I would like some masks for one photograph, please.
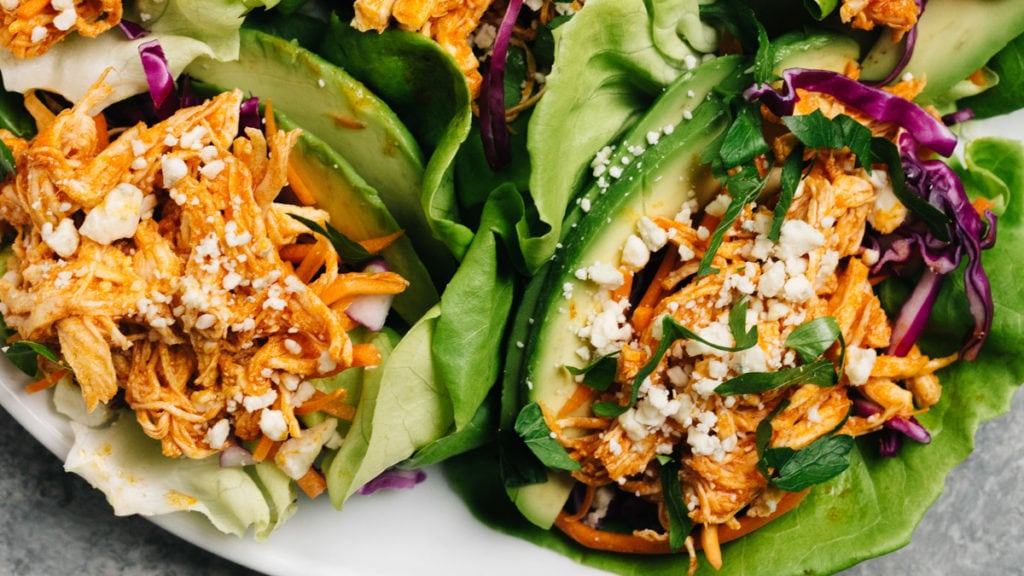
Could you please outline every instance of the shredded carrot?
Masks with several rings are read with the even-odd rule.
[[[665,255],[647,289],[635,308],[631,318],[631,323],[636,331],[642,331],[648,326],[652,319],[656,305],[662,299],[665,289],[662,282],[675,268],[678,252],[674,250],[668,250]]]
[[[586,547],[599,550],[637,554],[664,554],[670,552],[668,540],[652,540],[632,534],[609,532],[593,528],[581,521],[581,516],[562,512],[556,517],[555,525],[571,538]],[[778,503],[772,514],[764,517],[743,516],[737,519],[740,524],[739,528],[730,528],[726,523],[715,527],[716,536],[714,544],[720,545],[745,535],[784,515],[802,501],[809,491],[808,489],[801,492],[786,493]],[[710,535],[702,534],[701,543],[703,547],[709,543]],[[710,563],[714,558],[708,557]]]
[[[638,554],[664,554],[670,552],[668,540],[650,540],[629,534],[598,530],[578,520],[574,520],[563,511],[556,518],[554,523],[557,527],[574,540],[591,549]]]
[[[296,276],[304,283],[309,283],[315,275],[325,263],[328,250],[327,242],[322,238],[318,237],[317,241],[306,254],[304,258],[299,263],[295,271]]]
[[[633,282],[635,276],[633,272],[619,269],[624,278],[623,284],[611,291],[610,297],[614,301],[618,301],[628,299],[632,290]]]
[[[596,487],[590,483],[585,486],[585,493],[582,501],[579,505],[577,511],[572,514],[566,516],[566,521],[579,522],[589,512],[592,505],[594,496],[596,492]]]
[[[806,489],[800,492],[787,492],[779,501],[771,515],[760,517],[745,516],[738,518],[740,525],[736,528],[731,528],[727,525],[721,525],[718,529],[718,543],[725,543],[741,537],[761,527],[788,512],[803,500],[805,496],[809,493],[810,489]]]
[[[374,344],[371,343],[353,344],[353,354],[352,367],[361,367],[378,366],[382,360],[381,354]]]
[[[702,217],[699,224],[698,228],[703,227],[710,232],[714,232],[718,226],[721,221],[720,217],[709,214],[705,212]]]
[[[300,478],[296,482],[297,484],[309,498],[314,499],[325,491],[327,487],[326,481],[323,475],[313,467],[309,467],[311,468]]]
[[[578,385],[572,395],[560,409],[557,414],[557,418],[562,418],[571,413],[591,399],[594,395],[596,391],[595,389],[585,385]]]
[[[65,369],[54,371],[43,378],[26,386],[26,391],[31,394],[45,390],[53,386],[62,378],[70,372]]]
[[[106,149],[110,144],[108,124],[105,116],[102,112],[92,117],[96,125],[97,135],[97,149]]]
[[[269,137],[277,133],[276,120],[273,111],[272,101],[268,98],[266,102],[264,114],[265,132],[268,137]]]
[[[984,216],[985,211],[991,211],[994,207],[994,202],[987,198],[979,196],[972,201],[972,206],[979,215]]]
[[[372,254],[378,254],[389,246],[404,234],[404,230],[400,230],[381,237],[372,238],[358,242],[366,251]]]
[[[318,411],[322,411],[324,407],[331,403],[335,402],[344,401],[347,395],[347,390],[340,388],[327,393],[317,390],[312,397],[304,402],[298,407],[294,409],[294,414],[299,415],[304,415],[313,413]]]
[[[722,564],[722,558],[718,533],[719,524],[711,524],[709,525],[704,525],[701,531],[701,546],[705,552],[705,556],[709,564],[717,570],[721,568]]]
[[[968,80],[972,83],[978,86],[984,86],[986,83],[985,78],[985,74],[984,69],[980,68],[968,76]]]
[[[303,205],[310,206],[316,204],[316,198],[310,188],[294,168],[290,162],[287,169],[287,180],[290,187],[298,202]]]
[[[282,246],[279,251],[281,258],[286,261],[293,263],[300,263],[314,247],[314,243],[298,243],[296,244],[290,244]]]
[[[254,459],[259,462],[272,458],[276,452],[280,445],[280,443],[263,434],[260,438],[252,453]]]
[[[50,5],[51,0],[23,0],[17,7],[16,11],[17,17],[21,20],[28,20],[42,12],[46,7]]]
[[[369,273],[365,272],[352,272],[340,275],[337,279],[325,288],[320,295],[322,301],[329,306],[339,300],[348,296],[368,294],[397,294],[403,291],[409,283],[397,274],[390,272]]]

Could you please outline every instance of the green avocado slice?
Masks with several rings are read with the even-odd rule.
[[[239,59],[232,61],[219,61],[208,58],[198,59],[187,68],[186,74],[201,82],[220,87],[239,88],[272,103],[275,110],[282,112],[305,130],[314,135],[341,155],[377,193],[402,228],[423,260],[446,268],[453,258],[444,245],[433,236],[422,208],[420,199],[424,170],[422,154],[417,142],[391,109],[368,89],[343,70],[295,43],[255,30],[242,28]]]
[[[316,198],[317,206],[329,213],[332,226],[354,241],[359,241],[389,235],[402,229],[375,190],[369,186],[342,156],[311,133],[303,132],[291,153],[290,164],[304,182],[310,183],[310,190]],[[381,254],[392,270],[409,281],[409,287],[394,298],[393,309],[410,326],[440,299],[424,263],[417,255],[410,237],[404,234],[383,250]],[[283,113],[275,112],[275,118],[282,129],[290,130],[299,127]]]

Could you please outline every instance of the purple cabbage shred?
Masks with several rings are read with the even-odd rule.
[[[150,32],[137,23],[122,19],[118,25],[123,34],[130,40],[136,40],[144,37],[148,35]]]
[[[148,82],[150,95],[157,112],[158,117],[162,119],[167,118],[179,109],[181,105],[175,87],[174,79],[169,67],[166,57],[158,40],[150,40],[139,45],[138,49],[143,69]]]
[[[900,76],[905,69],[911,58],[915,48],[918,35],[918,27],[916,24],[908,31],[904,37],[902,45],[902,52],[899,59],[893,69],[889,72],[887,76],[880,80],[868,83],[873,86],[882,86],[890,84]],[[918,20],[922,16],[926,5],[926,0],[915,0],[918,10]]]
[[[948,127],[915,103],[875,87],[871,87],[837,72],[821,70],[793,68],[784,71],[782,77],[783,88],[780,92],[768,84],[757,84],[744,91],[744,97],[750,101],[759,101],[779,117],[792,115],[796,103],[799,99],[798,89],[827,94],[846,105],[858,110],[880,122],[892,123],[913,134],[914,139],[922,145],[944,156],[949,156],[954,152],[957,142],[956,137]]]
[[[481,135],[484,151],[489,164],[496,171],[507,167],[511,160],[509,133],[505,115],[504,83],[506,59],[513,29],[521,9],[523,0],[510,0],[496,35],[488,68],[483,75],[483,96],[480,100],[480,117]]]
[[[358,489],[357,493],[364,495],[372,494],[380,490],[389,489],[410,489],[426,479],[426,472],[419,470],[410,470],[390,469],[385,471]]]
[[[883,425],[883,429],[877,432],[879,443],[880,454],[884,457],[892,457],[896,455],[902,446],[904,436],[921,444],[931,443],[931,435],[923,425],[913,416],[906,417],[896,416],[886,421]],[[865,417],[882,413],[882,408],[875,402],[862,398],[856,398],[853,403],[853,413],[858,416]]]

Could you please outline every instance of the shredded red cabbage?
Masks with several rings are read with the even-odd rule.
[[[991,327],[993,308],[990,285],[981,260],[981,251],[994,245],[996,232],[996,216],[987,210],[983,219],[970,203],[959,177],[945,162],[937,159],[921,160],[916,139],[909,133],[902,133],[898,141],[908,186],[951,217],[951,242],[941,242],[923,228],[917,230],[913,225],[896,230],[896,240],[881,240],[880,245],[892,247],[895,251],[883,251],[876,269],[888,266],[890,270],[898,270],[919,257],[924,265],[924,270],[911,296],[903,306],[894,323],[889,354],[900,355],[907,353],[924,327],[944,276],[957,269],[966,256],[964,276],[968,307],[974,322],[974,328],[961,347],[960,356],[966,360],[974,360]],[[918,250],[907,250],[912,243]]]
[[[902,46],[903,51],[899,59],[894,67],[887,76],[880,80],[868,83],[874,86],[883,86],[889,84],[899,77],[912,57],[916,44],[918,33],[918,26],[915,24],[906,34],[903,39]],[[926,0],[915,0],[918,10],[918,20],[923,15],[925,7]]]
[[[974,110],[967,108],[965,108],[943,115],[942,118],[943,123],[950,126],[962,123],[970,120],[975,117]]]
[[[258,97],[253,96],[246,99],[241,103],[240,107],[239,130],[240,134],[244,134],[245,128],[252,128],[262,131],[262,118],[260,113]]]
[[[745,91],[743,96],[750,101],[759,101],[780,117],[792,115],[796,103],[799,99],[798,89],[828,94],[839,101],[868,115],[880,122],[892,123],[913,134],[917,142],[944,156],[950,156],[956,147],[957,139],[950,129],[938,119],[916,104],[905,99],[832,71],[794,68],[783,71],[783,88],[780,92],[768,84],[756,84]]]
[[[383,489],[409,489],[426,479],[426,473],[421,470],[411,470],[389,469],[374,478],[356,491],[362,495],[368,495]]]
[[[508,166],[511,159],[508,128],[505,116],[504,79],[506,60],[512,32],[522,6],[522,0],[510,0],[496,35],[488,68],[483,75],[483,96],[480,100],[480,115],[481,135],[485,154],[491,169],[500,170]]]
[[[120,29],[129,40],[136,40],[144,37],[148,35],[150,32],[137,23],[122,19],[118,25]]]
[[[902,446],[902,438],[906,437],[923,444],[931,443],[931,436],[925,427],[913,416],[906,417],[894,416],[885,422],[882,429],[877,433],[880,454],[884,457],[892,457],[896,455]],[[882,408],[875,402],[862,398],[856,398],[853,403],[853,411],[856,416],[867,417],[884,412]]]
[[[159,118],[167,118],[180,108],[180,102],[175,87],[174,79],[169,68],[167,60],[158,40],[153,40],[140,44],[138,49],[143,67],[149,86],[149,91]]]

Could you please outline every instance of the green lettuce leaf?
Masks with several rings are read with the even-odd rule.
[[[690,65],[686,56],[699,61],[701,53],[691,49],[689,53],[665,39],[666,21],[686,21],[696,11],[697,1],[650,3],[658,7],[653,16],[644,0],[594,0],[569,21],[555,30],[556,44],[555,65],[547,80],[547,93],[538,104],[531,120],[527,138],[533,169],[530,178],[530,190],[542,231],[535,236],[520,239],[529,270],[536,270],[552,253],[561,233],[561,223],[574,193],[588,177],[588,168],[596,153],[607,143],[626,130],[672,80]]]
[[[65,463],[65,469],[80,476],[105,494],[116,515],[138,514],[145,516],[184,511],[204,514],[218,530],[241,536],[251,529],[256,540],[263,540],[294,513],[296,498],[294,484],[270,462],[250,467],[222,468],[216,456],[200,460],[168,458],[162,454],[160,443],[146,436],[130,413],[122,411],[110,425],[93,428],[72,420],[74,441]]]
[[[141,0],[126,4],[124,18],[142,24],[152,33],[143,38],[131,40],[115,28],[94,39],[72,34],[42,55],[29,59],[17,59],[8,50],[0,50],[0,68],[7,91],[24,92],[31,89],[43,89],[58,93],[77,103],[108,67],[114,69],[107,79],[114,91],[105,103],[109,104],[149,90],[138,54],[138,45],[156,39],[161,44],[173,76],[177,77],[195,58],[204,55],[220,60],[237,59],[239,40],[238,31],[247,12],[257,7],[273,7],[278,0]]]
[[[452,57],[431,40],[419,34],[397,30],[388,30],[383,33],[358,31],[334,14],[320,49],[325,58],[338,65],[363,82],[377,95],[387,102],[414,134],[428,160],[422,177],[421,204],[435,236],[443,242],[459,261],[463,259],[475,231],[464,224],[452,177],[455,155],[468,135],[472,118],[469,92],[463,75]],[[449,276],[454,268],[450,267],[445,271]]]

